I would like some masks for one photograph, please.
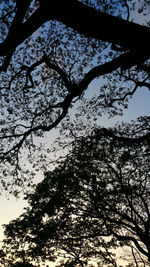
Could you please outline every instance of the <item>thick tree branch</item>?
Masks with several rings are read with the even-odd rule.
[[[19,3],[19,5],[17,4],[18,2],[16,4],[17,9],[16,14],[12,22],[10,27],[9,32],[6,38],[2,44],[0,44],[0,55],[4,55],[9,53],[9,54],[13,52],[14,51],[16,47],[15,42],[15,38],[18,39],[18,30],[21,26],[23,22],[23,20],[26,14],[27,10],[28,9],[31,2],[31,0],[24,1],[24,0],[21,2],[21,6]]]
[[[149,50],[150,42],[147,37],[150,33],[150,28],[143,26],[130,22],[126,21],[122,19],[105,14],[85,5],[78,1],[74,0],[66,0],[62,2],[54,0],[49,3],[49,1],[43,1],[40,8],[39,8],[32,14],[28,20],[22,23],[24,17],[31,0],[23,1],[24,8],[19,7],[11,27],[7,36],[3,43],[0,44],[0,55],[3,56],[7,55],[7,53],[12,53],[16,48],[19,45],[23,42],[37,30],[41,26],[47,21],[52,20],[56,20],[61,22],[67,26],[84,35],[88,37],[96,38],[97,40],[101,40],[115,44],[116,44],[124,48],[125,50],[128,49],[136,52],[136,56],[141,62],[141,59],[146,60],[150,55]],[[133,66],[135,63],[133,61]]]
[[[17,47],[18,46],[22,43],[30,36],[42,25],[46,22],[46,18],[40,15],[40,9],[36,10],[27,21],[23,23],[18,23],[15,29],[14,30],[14,26],[11,31],[12,32],[9,32],[7,37],[4,41],[4,42],[0,44],[0,56],[4,56],[13,51],[14,52]]]
[[[136,138],[121,136],[117,135],[110,130],[106,128],[102,128],[102,130],[105,136],[111,137],[115,140],[122,141],[126,141],[126,142],[139,144],[146,141],[146,140],[150,140],[150,132],[147,133],[141,136],[135,137]]]
[[[114,59],[101,65],[95,67],[88,72],[80,83],[80,87],[83,88],[87,88],[87,87],[94,78],[102,76],[102,75],[110,73],[118,69],[119,68],[127,69],[135,65],[137,65],[141,63],[139,62],[143,62],[144,58],[138,58],[137,54],[132,52],[127,52],[122,55],[121,55]]]
[[[140,247],[139,241],[138,243],[137,239],[132,236],[123,236],[118,234],[113,231],[113,235],[120,241],[132,241],[140,252],[147,257],[149,257],[149,255],[146,250],[143,249],[141,245]]]
[[[56,14],[56,19],[63,23],[67,26],[72,28],[78,32],[83,34],[88,37],[92,37],[101,40],[120,45],[120,46],[133,51],[138,50],[140,53],[140,49],[145,42],[145,46],[148,50],[149,42],[147,36],[149,35],[150,29],[144,26],[141,26],[137,24],[121,19],[117,17],[112,17],[111,15],[105,14],[90,7],[89,7],[78,1],[73,0],[71,1],[65,0],[67,1],[63,1],[63,6],[59,1],[56,1],[55,2],[54,10]],[[46,8],[46,4],[48,4],[48,1],[45,1],[45,10]],[[64,15],[65,10],[69,12]],[[58,2],[60,3],[58,8]]]

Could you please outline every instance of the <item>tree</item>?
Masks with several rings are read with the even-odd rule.
[[[1,64],[1,77],[0,100],[1,110],[0,123],[1,127],[0,134],[1,146],[0,150],[1,174],[1,183],[3,188],[12,192],[12,184],[15,188],[30,184],[28,172],[30,168],[25,166],[24,157],[28,158],[29,163],[35,165],[34,153],[36,149],[37,139],[58,126],[68,115],[71,107],[82,100],[89,84],[96,78],[103,77],[104,84],[100,84],[101,88],[94,100],[87,105],[99,115],[106,111],[114,114],[122,112],[123,107],[127,107],[128,98],[133,96],[138,87],[144,86],[150,89],[149,78],[149,27],[137,24],[129,20],[132,9],[137,8],[139,13],[147,14],[148,2],[144,1],[142,7],[138,1],[123,1],[117,0],[113,1],[100,1],[54,0],[50,3],[46,0],[21,0],[10,0],[1,2],[1,24],[0,28],[1,38],[0,48]],[[135,143],[140,143],[149,138],[149,117],[141,119],[140,130],[136,133],[133,126],[133,132],[128,136],[106,130],[104,134],[118,138],[123,138]],[[30,149],[24,154],[25,149]],[[41,157],[37,162],[41,162]],[[121,109],[118,105],[122,105]]]
[[[14,267],[33,267],[33,265],[28,263],[18,262],[13,265],[11,266]]]
[[[27,196],[29,206],[23,214],[17,219],[5,226],[5,245],[13,250],[15,256],[25,247],[26,258],[30,257],[34,258],[39,257],[44,260],[50,257],[59,256],[64,252],[65,255],[70,255],[69,262],[75,262],[74,266],[87,266],[87,261],[96,258],[102,264],[118,267],[113,251],[119,246],[127,246],[132,249],[132,254],[136,264],[141,261],[145,262],[145,266],[149,266],[150,262],[150,208],[149,204],[150,196],[150,183],[149,179],[150,169],[150,157],[148,144],[142,145],[136,144],[125,141],[118,141],[110,137],[106,137],[102,129],[95,129],[89,136],[80,138],[73,143],[71,151],[65,160],[61,162],[53,171],[46,173],[43,181],[37,185],[35,192]]]

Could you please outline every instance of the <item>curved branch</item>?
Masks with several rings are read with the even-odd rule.
[[[119,68],[129,68],[140,63],[136,53],[131,52],[127,52],[110,61],[101,65],[95,67],[85,74],[84,78],[77,84],[72,83],[70,79],[67,75],[55,62],[51,61],[49,57],[45,54],[42,58],[42,59],[36,62],[29,67],[24,67],[29,69],[28,70],[28,75],[38,66],[43,63],[44,63],[51,69],[52,69],[58,73],[63,81],[68,91],[73,93],[74,91],[74,95],[78,96],[82,94],[87,88],[90,83],[96,78],[101,76],[105,74],[111,73]],[[139,82],[138,81],[137,86],[150,86],[148,83],[143,82]],[[123,101],[125,99],[127,95],[131,95],[135,92],[136,88],[132,92],[126,93],[128,94],[123,97]],[[143,61],[143,58],[140,60]]]
[[[112,104],[115,102],[120,101],[118,102],[122,101],[122,102],[129,96],[133,96],[136,91],[138,87],[138,85],[136,85],[133,90],[126,93],[121,97],[117,98],[114,98],[109,101],[108,102],[105,98],[106,105],[110,107],[114,106]]]
[[[127,0],[124,0],[127,11],[127,21],[129,21],[130,13],[129,4],[128,6]]]
[[[137,240],[137,239],[132,236],[123,236],[118,234],[114,232],[113,231],[113,235],[120,241],[132,241],[140,252],[144,255],[149,258],[149,253],[141,247]]]
[[[44,63],[50,68],[54,70],[59,74],[65,85],[67,90],[68,90],[68,94],[63,101],[52,106],[47,107],[45,110],[38,113],[34,117],[30,127],[27,131],[21,134],[16,134],[9,136],[1,137],[0,139],[5,139],[8,137],[12,137],[16,138],[22,136],[22,139],[13,147],[6,152],[2,153],[1,159],[5,159],[12,151],[19,151],[24,142],[27,138],[31,134],[40,130],[45,131],[49,131],[58,125],[67,114],[73,100],[75,98],[80,95],[83,91],[87,89],[88,84],[97,76],[102,75],[106,73],[111,72],[120,66],[120,64],[129,63],[131,53],[129,52],[111,61],[104,64],[96,67],[89,71],[84,77],[78,84],[73,84],[64,71],[57,65],[53,62],[45,55],[42,58],[42,59],[36,62],[29,67],[23,65],[23,70],[27,68],[27,75],[30,75],[33,70],[38,66],[43,63]],[[33,127],[34,119],[41,115],[43,112],[54,109],[56,108],[62,108],[62,111],[58,118],[51,124],[47,126],[45,125],[40,125]],[[131,142],[132,143],[140,143],[150,138],[150,133],[145,134],[145,135],[134,138],[120,136],[115,134],[111,131],[103,127],[102,131],[104,135],[111,137],[115,140]],[[14,77],[16,77],[17,73]]]
[[[118,101],[122,101],[122,102],[129,96],[133,96],[136,91],[137,91],[138,87],[147,87],[150,91],[150,84],[147,82],[145,82],[145,78],[143,81],[136,81],[133,79],[128,78],[128,80],[132,81],[136,84],[135,85],[132,91],[127,92],[121,97],[114,98],[109,101],[105,100],[107,104],[109,107],[112,106],[113,103]]]
[[[134,138],[130,137],[126,137],[117,135],[110,130],[106,128],[102,128],[102,131],[105,136],[111,137],[115,140],[122,141],[126,141],[126,142],[139,144],[146,141],[146,140],[150,140],[150,132],[147,133],[141,136],[136,137]]]
[[[139,57],[138,59],[137,53],[129,52],[127,52],[110,61],[101,65],[95,67],[88,72],[84,77],[80,83],[80,87],[85,89],[90,83],[93,79],[101,76],[105,74],[110,73],[114,71],[119,68],[126,69],[127,69],[135,65],[140,64],[140,60],[142,63],[144,59],[145,60],[142,56],[141,60]]]

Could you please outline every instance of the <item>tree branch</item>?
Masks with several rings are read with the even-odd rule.
[[[88,37],[97,38],[95,39],[106,41],[106,42],[118,44],[118,45],[127,49],[135,51],[135,50],[139,50],[139,54],[141,48],[144,45],[148,53],[149,42],[147,38],[149,34],[150,30],[148,27],[142,26],[110,15],[96,10],[78,1],[73,0],[71,1],[65,0],[61,6],[59,2],[59,9],[58,6],[58,1],[55,0],[55,7],[53,7],[54,12],[57,20],[63,23],[67,26]],[[64,9],[68,11],[65,16]],[[44,10],[46,13],[47,4]],[[48,0],[44,2],[48,4]]]
[[[127,69],[132,67],[132,66],[140,64],[140,60],[141,62],[146,59],[140,58],[142,59],[138,58],[137,54],[132,52],[126,52],[118,57],[106,63],[95,67],[88,72],[84,77],[80,83],[80,87],[85,89],[81,89],[84,90],[85,90],[90,83],[94,78],[102,76],[102,75],[110,73],[118,69],[119,68]]]
[[[102,128],[102,130],[105,136],[111,137],[115,140],[122,141],[126,141],[126,142],[139,144],[143,142],[145,142],[145,140],[149,140],[150,138],[150,132],[146,133],[145,135],[136,137],[134,138],[121,136],[117,135],[110,130],[106,128]]]
[[[136,57],[141,61],[147,59],[150,55],[149,50],[150,42],[147,37],[150,33],[150,28],[143,26],[106,14],[105,14],[85,5],[77,0],[66,0],[62,3],[57,0],[53,0],[50,4],[48,0],[42,2],[44,3],[30,16],[28,20],[22,23],[24,17],[31,0],[23,1],[23,6],[18,6],[17,12],[15,17],[13,21],[8,34],[4,42],[0,44],[0,55],[4,56],[11,52],[12,53],[16,48],[16,47],[22,43],[30,36],[41,26],[46,22],[50,20],[56,20],[61,22],[68,27],[70,27],[79,33],[84,35],[87,37],[94,38],[98,40],[101,40],[118,45],[126,50],[136,51]],[[133,66],[135,63],[133,61]]]
[[[114,232],[113,231],[113,235],[120,241],[132,241],[141,253],[147,257],[149,257],[149,255],[140,245],[137,240],[137,239],[132,236],[123,236],[118,234]]]

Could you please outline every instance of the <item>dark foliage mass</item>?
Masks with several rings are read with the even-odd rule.
[[[97,257],[101,263],[113,266],[117,266],[114,255],[111,249],[123,245],[129,246],[138,254],[143,255],[144,259],[150,260],[150,185],[149,177],[150,173],[150,155],[148,151],[148,146],[139,145],[121,141],[115,141],[111,138],[105,137],[101,130],[95,130],[90,136],[81,138],[73,143],[72,150],[65,160],[61,162],[57,168],[50,172],[46,173],[43,181],[37,185],[35,192],[27,197],[29,204],[29,208],[19,218],[7,225],[5,233],[7,235],[6,244],[14,249],[15,253],[19,256],[23,248],[26,257],[33,258],[40,257],[43,259],[55,257],[64,253],[68,254],[69,259],[68,262],[73,262],[80,266],[86,266],[89,259]]]
[[[26,263],[21,262],[17,262],[10,267],[33,267],[33,265],[29,263],[26,262]]]

